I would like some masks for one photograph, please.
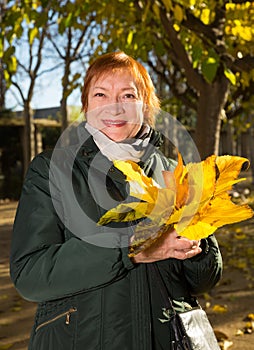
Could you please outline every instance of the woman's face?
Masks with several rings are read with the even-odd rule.
[[[88,105],[86,114],[87,122],[94,127],[102,132],[108,137],[114,141],[119,142],[135,136],[140,129],[144,120],[143,111],[143,104],[133,77],[130,72],[119,70],[118,71],[101,75],[96,79],[92,79],[88,95]]]

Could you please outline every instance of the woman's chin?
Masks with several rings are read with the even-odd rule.
[[[100,131],[110,139],[115,142],[119,142],[123,140],[127,137],[126,132],[126,127],[118,128],[120,127],[105,127],[105,126],[101,128],[98,128]]]
[[[125,127],[115,127],[105,128],[101,129],[102,134],[103,133],[114,142],[120,142],[130,138],[136,137],[135,136],[138,132],[140,128],[140,125],[139,127],[131,128],[131,129],[127,127],[127,125],[123,126]]]
[[[128,137],[125,135],[116,133],[108,132],[104,132],[105,135],[110,139],[115,142],[119,142],[123,141]]]

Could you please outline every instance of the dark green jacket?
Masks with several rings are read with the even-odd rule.
[[[53,154],[43,152],[33,160],[27,174],[15,219],[11,251],[11,277],[19,293],[26,299],[39,303],[29,349],[40,350],[168,350],[169,324],[160,322],[157,318],[163,318],[162,309],[163,305],[161,296],[155,281],[148,271],[147,264],[134,265],[128,257],[127,243],[132,229],[116,223],[110,227],[99,227],[96,223],[103,213],[120,201],[127,199],[126,181],[122,173],[115,168],[111,162],[101,155],[93,141],[83,130],[86,139],[79,148],[75,143],[68,149],[56,149]],[[210,290],[217,282],[221,276],[222,262],[216,239],[212,236],[202,243],[205,247],[202,253],[194,258],[182,261],[174,259],[170,259],[158,262],[158,266],[172,296],[179,301],[191,301],[191,296]],[[161,169],[173,167],[160,153],[156,147],[150,147],[140,164],[149,176],[153,176],[157,181],[161,181]],[[158,136],[154,131],[152,138],[154,145],[158,145]]]

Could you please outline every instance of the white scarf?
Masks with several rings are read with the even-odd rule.
[[[148,125],[144,125],[140,137],[136,139],[134,138],[127,139],[122,142],[115,142],[109,138],[99,130],[91,126],[90,124],[86,123],[85,127],[89,133],[93,136],[94,141],[100,150],[103,155],[107,157],[110,161],[119,160],[130,160],[135,162],[139,162],[141,158],[144,154],[146,148],[149,143],[150,138],[149,134],[150,128]]]

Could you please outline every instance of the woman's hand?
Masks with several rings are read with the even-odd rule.
[[[168,258],[174,258],[183,260],[194,256],[198,254],[203,250],[199,247],[200,241],[190,240],[186,238],[178,236],[175,230],[169,231],[163,234],[155,243],[145,250],[139,253],[135,257],[131,258],[134,263],[149,263],[161,260],[164,260]]]

